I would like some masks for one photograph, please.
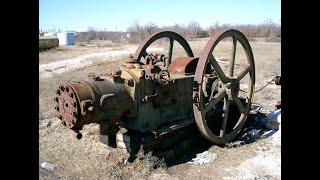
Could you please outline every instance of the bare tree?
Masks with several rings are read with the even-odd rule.
[[[137,43],[142,42],[145,36],[144,28],[140,25],[138,21],[134,21],[133,25],[128,28],[128,32],[130,33],[130,42],[133,43]]]
[[[199,23],[195,21],[190,21],[188,25],[188,34],[189,38],[193,39],[194,38],[198,37],[198,34],[201,30],[202,32],[202,29]]]
[[[187,29],[184,25],[178,24],[177,23],[173,26],[163,27],[166,29],[168,29],[176,32],[186,38],[187,38],[187,36],[188,32]]]
[[[215,21],[209,28],[209,31],[210,35],[211,35],[218,30],[219,30],[220,26],[220,25],[219,21]]]
[[[149,35],[153,33],[158,30],[171,30],[176,32],[181,35],[188,40],[191,40],[195,38],[200,38],[207,37],[216,31],[223,29],[228,29],[230,28],[237,29],[244,33],[248,38],[253,40],[258,37],[267,38],[271,41],[281,41],[281,25],[273,22],[272,20],[268,19],[264,23],[256,25],[248,24],[240,24],[236,25],[224,24],[220,24],[219,21],[215,21],[208,29],[203,29],[198,22],[194,21],[190,21],[187,25],[183,24],[176,24],[172,26],[168,26],[158,27],[156,23],[150,22],[144,25],[140,25],[139,21],[134,21],[131,26],[127,30],[127,32],[113,32],[106,29],[98,31],[92,27],[88,27],[87,32],[81,32],[77,37],[77,41],[85,41],[89,42],[94,39],[105,40],[110,40],[113,42],[118,42],[125,41],[131,43],[140,43]],[[129,33],[129,36],[126,34]]]
[[[155,23],[151,22],[147,23],[144,27],[145,30],[148,34],[149,35],[153,33],[160,28],[158,28],[158,27]]]
[[[86,35],[86,40],[88,43],[92,40],[96,39],[96,29],[93,27],[88,27],[87,34],[86,33],[87,37]]]

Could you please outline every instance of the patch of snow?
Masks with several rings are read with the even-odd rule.
[[[263,119],[263,120],[266,124],[269,129],[273,129],[278,130],[280,126],[281,122],[281,109],[279,109],[277,110],[272,112],[267,115],[265,119]]]
[[[242,175],[243,179],[253,179],[267,177],[267,176],[278,177],[279,177],[280,180],[281,170],[281,163],[280,152],[275,154],[271,153],[260,154],[257,156],[253,158],[247,160],[241,164],[238,168],[239,174],[240,172],[240,178]]]
[[[280,124],[279,129],[276,133],[275,132],[271,138],[273,144],[280,146],[281,146],[281,126]]]
[[[197,154],[195,158],[192,159],[188,162],[186,163],[193,164],[198,164],[202,165],[200,164],[210,163],[214,161],[217,157],[218,156],[214,153],[207,151],[203,151],[205,152],[199,153]]]
[[[277,130],[269,130],[267,131],[266,131],[259,137],[263,139],[266,138],[271,137],[273,134],[277,132]]]
[[[234,177],[225,177],[224,179],[228,180],[239,179],[281,179],[281,154],[280,150],[276,152],[266,151],[268,152],[261,152],[256,156],[250,159],[248,159],[239,165],[238,167],[230,169],[229,170],[233,171],[236,176]]]

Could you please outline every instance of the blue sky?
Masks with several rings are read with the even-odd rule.
[[[136,20],[141,24],[145,24],[149,22],[155,22],[159,27],[173,25],[176,23],[187,25],[189,21],[193,20],[199,22],[202,27],[207,28],[217,21],[221,24],[257,24],[262,23],[269,19],[276,23],[281,24],[281,0],[39,0],[39,28],[43,30],[53,29],[54,28],[64,30],[86,31],[89,26],[99,29],[106,29],[110,31],[126,31],[128,27]]]

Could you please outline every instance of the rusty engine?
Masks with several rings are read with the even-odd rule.
[[[54,100],[58,103],[55,108],[58,112],[63,125],[75,131],[79,140],[82,136],[80,132],[85,124],[98,123],[100,127],[100,141],[112,147],[123,147],[130,151],[141,148],[155,150],[168,148],[198,132],[204,137],[215,144],[223,144],[235,138],[243,126],[250,110],[255,81],[255,74],[253,54],[248,41],[242,33],[236,30],[224,30],[213,35],[206,45],[204,50],[200,57],[195,57],[187,41],[177,33],[170,31],[163,31],[154,33],[141,44],[133,55],[114,72],[91,76],[91,81],[80,81],[68,82],[60,86],[56,91],[57,96]],[[226,37],[232,38],[231,42],[233,47],[227,73],[223,71],[218,59],[212,53],[219,42]],[[156,54],[148,53],[147,49],[152,43],[161,38],[167,38],[169,43],[168,54]],[[236,47],[237,43],[242,45],[247,58],[244,68],[238,74],[234,74]],[[186,52],[186,56],[172,59],[174,41],[178,42]],[[247,74],[249,78],[245,97],[240,97],[240,80]],[[126,130],[120,133],[120,127]]]

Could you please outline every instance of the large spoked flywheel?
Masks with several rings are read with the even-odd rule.
[[[251,102],[254,90],[255,80],[255,70],[253,54],[250,44],[244,35],[239,31],[231,29],[232,30],[225,30],[215,33],[206,45],[198,63],[194,79],[195,83],[193,93],[193,98],[194,100],[193,107],[195,119],[198,127],[203,136],[212,142],[218,144],[223,144],[235,138],[241,130],[245,122],[251,107]],[[219,43],[232,45],[231,46],[230,52],[226,52],[231,56],[228,60],[223,61],[224,65],[220,63],[223,62],[217,58],[213,52]],[[236,62],[237,45],[242,48],[242,62]],[[229,42],[225,39],[231,39]],[[226,51],[224,48],[220,51]]]

